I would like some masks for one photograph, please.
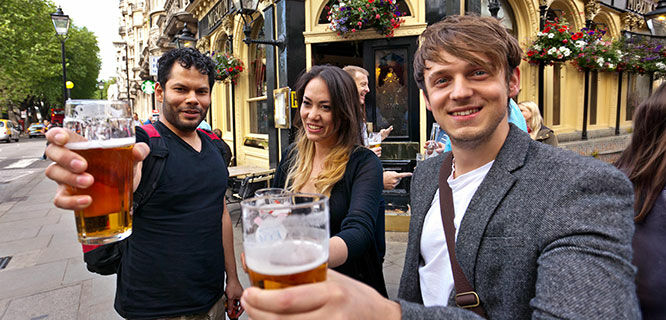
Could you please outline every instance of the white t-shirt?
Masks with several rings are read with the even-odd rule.
[[[426,215],[421,236],[420,253],[424,260],[424,265],[419,267],[419,276],[422,298],[425,306],[446,306],[451,292],[454,286],[454,282],[443,227],[440,210],[439,187],[433,198],[431,206]],[[453,201],[455,210],[454,223],[457,237],[461,222],[471,199],[495,161],[492,161],[476,169],[454,179],[452,174],[448,177],[447,181],[452,190]]]

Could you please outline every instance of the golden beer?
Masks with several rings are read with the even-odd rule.
[[[321,282],[326,280],[328,254],[320,243],[301,240],[283,240],[269,245],[246,248],[246,260],[251,285],[264,289],[279,289],[302,284]]]
[[[293,274],[283,275],[271,275],[255,272],[250,268],[248,272],[252,286],[258,287],[264,289],[279,289],[302,284],[321,282],[326,280],[327,264],[325,261],[324,263],[311,270],[306,271]]]
[[[130,212],[132,204],[133,188],[133,160],[132,151],[134,138],[122,138],[104,141],[103,145],[96,141],[86,142],[70,143],[66,147],[84,157],[88,163],[87,172],[94,177],[94,184],[87,189],[71,188],[72,193],[78,195],[88,195],[92,197],[92,202],[90,206],[82,210],[75,210],[76,225],[79,241],[85,244],[102,244],[119,240],[128,236],[131,232],[132,224]]]

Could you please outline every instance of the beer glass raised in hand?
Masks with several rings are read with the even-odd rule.
[[[124,239],[131,234],[131,219],[130,212],[132,205],[133,183],[133,162],[132,151],[135,141],[134,127],[132,119],[132,109],[126,102],[98,100],[68,100],[65,111],[64,127],[79,135],[64,146],[85,158],[88,164],[86,171],[94,177],[94,184],[86,189],[70,187],[72,193],[78,195],[88,195],[92,197],[92,205],[82,210],[76,210],[75,215],[79,241],[84,244],[104,244]]]
[[[243,227],[243,243],[247,268],[252,285],[265,289],[277,289],[302,284],[325,281],[326,277],[329,246],[329,215],[328,198],[322,195],[314,194],[288,193],[282,196],[269,196],[252,198],[241,202]]]

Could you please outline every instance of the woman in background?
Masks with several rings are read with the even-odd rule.
[[[654,93],[635,110],[633,117],[633,134],[629,146],[625,149],[615,165],[626,174],[633,184],[635,196],[635,202],[634,206],[636,227],[633,242],[634,255],[633,262],[638,268],[636,280],[637,284],[637,291],[644,319],[666,319],[666,245],[666,169],[666,83],[660,86]]]
[[[527,124],[528,132],[533,140],[548,144],[554,146],[558,146],[558,140],[553,130],[543,125],[543,119],[538,108],[537,104],[531,101],[526,101],[518,104]]]
[[[295,144],[289,147],[277,168],[273,187],[285,188],[293,192],[320,193],[329,196],[330,216],[329,267],[371,286],[381,294],[387,297],[382,268],[382,258],[385,250],[384,231],[384,215],[377,210],[382,198],[382,165],[377,156],[363,145],[360,132],[362,119],[359,97],[355,83],[351,76],[338,67],[330,66],[314,66],[311,70],[300,77],[296,85],[300,116],[296,121],[298,132]]]

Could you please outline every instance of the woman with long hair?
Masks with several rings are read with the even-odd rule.
[[[626,174],[633,184],[635,196],[634,208],[636,228],[633,241],[634,257],[634,264],[638,267],[637,278],[637,291],[644,319],[666,319],[666,304],[664,304],[664,296],[666,288],[666,247],[662,244],[666,242],[666,83],[664,83],[645,101],[636,109],[633,115],[633,134],[629,146],[625,149],[615,165]]]
[[[273,187],[285,188],[294,192],[319,193],[329,196],[330,216],[329,267],[370,285],[383,295],[387,296],[382,269],[382,259],[385,250],[384,233],[384,214],[378,210],[382,196],[382,164],[371,150],[364,148],[360,132],[362,117],[358,92],[354,80],[340,68],[326,65],[313,67],[299,78],[296,87],[297,96],[300,104],[298,117],[295,124],[298,129],[296,141],[286,152],[277,168]]]
[[[538,108],[537,104],[531,101],[525,101],[518,104],[522,114],[525,119],[527,126],[527,130],[533,140],[548,144],[554,146],[558,146],[558,140],[553,130],[543,125],[543,119]]]

